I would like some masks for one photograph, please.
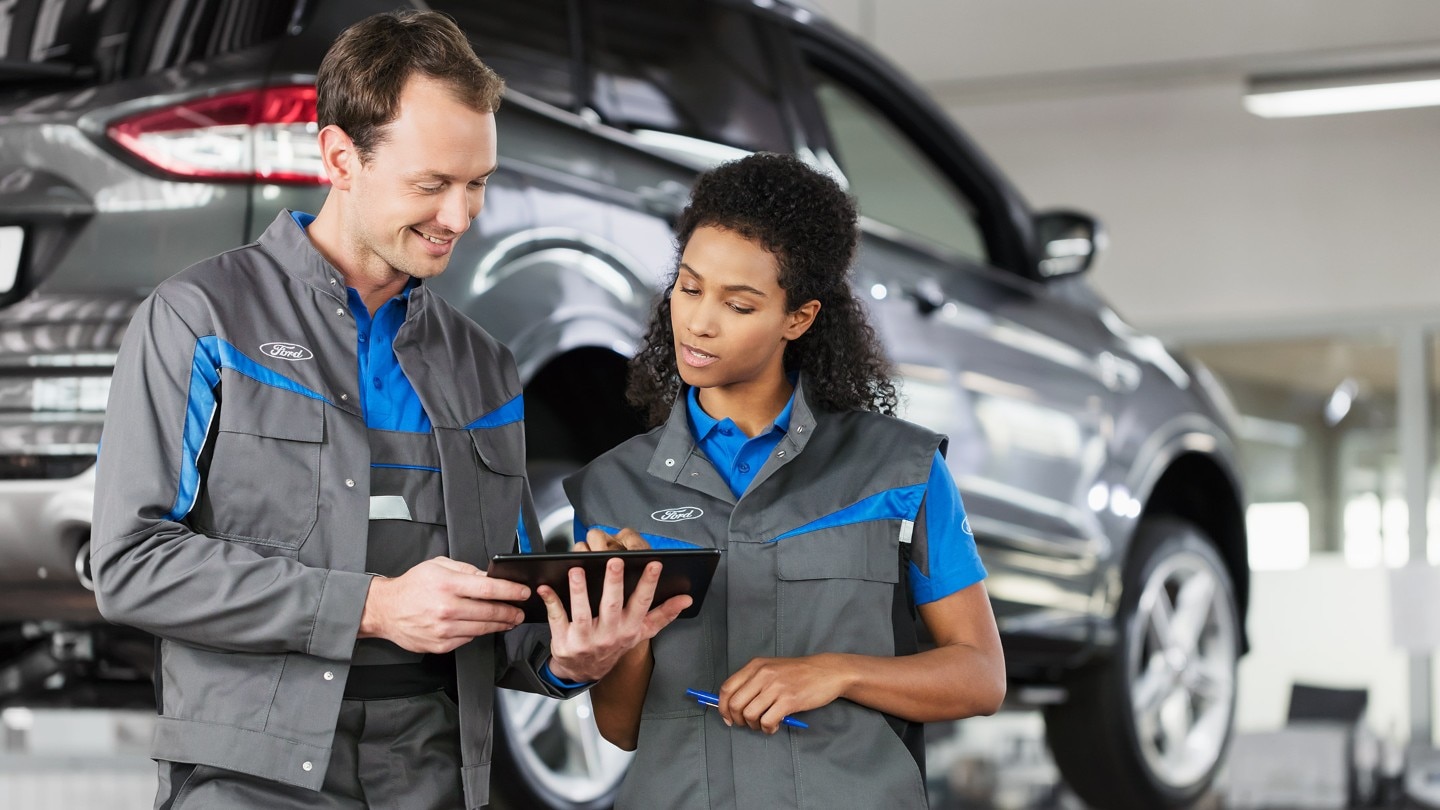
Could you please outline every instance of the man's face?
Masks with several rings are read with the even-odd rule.
[[[458,239],[482,209],[486,182],[497,165],[496,133],[493,113],[477,112],[455,99],[446,85],[422,75],[410,77],[402,91],[397,116],[385,129],[385,137],[376,145],[367,162],[355,161],[341,234],[356,270],[368,280],[380,284],[396,280],[398,275],[428,280],[445,270]]]

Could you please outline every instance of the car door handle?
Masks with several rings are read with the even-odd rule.
[[[654,186],[645,186],[637,190],[642,206],[647,212],[664,219],[673,225],[678,219],[689,199],[689,188],[678,181],[666,179]]]
[[[915,284],[904,288],[904,295],[913,302],[918,312],[924,316],[929,316],[944,305],[946,300],[944,292],[940,285],[932,280],[926,279]]]

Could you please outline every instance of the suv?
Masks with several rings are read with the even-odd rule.
[[[846,182],[865,215],[855,282],[902,380],[908,418],[950,436],[949,463],[967,502],[1008,656],[1012,702],[1043,707],[1049,744],[1065,778],[1092,805],[1123,808],[1185,806],[1208,788],[1230,739],[1248,588],[1247,541],[1227,408],[1209,374],[1127,326],[1081,278],[1102,238],[1095,220],[1074,212],[1035,213],[943,113],[899,73],[802,4],[776,0],[536,0],[485,3],[433,0],[423,4],[453,15],[512,89],[499,114],[501,171],[490,181],[487,207],[432,287],[513,349],[525,384],[530,474],[549,547],[568,545],[571,516],[560,478],[642,428],[622,400],[626,363],[640,340],[652,298],[674,261],[671,225],[698,170],[752,150],[795,152]],[[152,640],[98,619],[86,565],[95,460],[115,352],[135,305],[158,281],[193,262],[255,238],[281,207],[316,212],[326,192],[315,140],[313,76],[328,45],[347,24],[394,5],[393,0],[21,0],[0,5],[7,74],[0,92],[0,515],[0,702],[131,705],[145,703]],[[587,705],[507,692],[500,701],[497,800],[522,807],[606,807],[627,763],[624,753],[600,744]]]

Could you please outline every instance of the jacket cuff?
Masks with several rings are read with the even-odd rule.
[[[584,690],[594,685],[595,681],[579,682],[573,682],[559,677],[551,671],[548,658],[540,667],[539,675],[545,683],[567,694]]]
[[[368,591],[374,575],[336,570],[329,570],[323,583],[320,599],[307,649],[308,654],[335,661],[348,661],[352,658]]]

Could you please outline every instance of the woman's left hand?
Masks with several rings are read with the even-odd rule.
[[[842,696],[849,683],[849,675],[839,655],[823,654],[798,658],[754,658],[723,683],[718,694],[720,715],[727,724],[739,724],[773,735],[778,730],[785,716],[825,706]]]

